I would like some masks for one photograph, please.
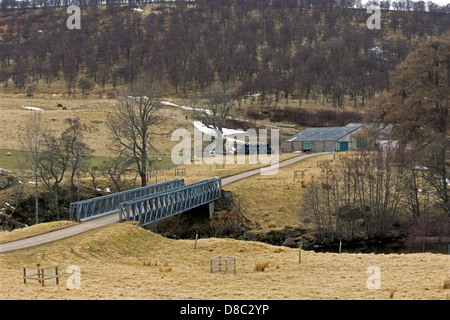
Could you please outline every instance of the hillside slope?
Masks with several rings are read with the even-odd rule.
[[[3,90],[25,92],[30,85],[54,89],[60,92],[88,94],[92,92],[115,94],[112,88],[132,82],[140,73],[166,79],[173,92],[182,95],[207,89],[212,83],[230,83],[239,97],[258,95],[259,100],[269,105],[284,98],[325,101],[332,104],[359,106],[368,98],[388,87],[388,74],[421,40],[443,34],[450,26],[448,8],[427,2],[428,12],[422,7],[401,8],[401,2],[391,3],[396,10],[381,10],[382,22],[381,29],[368,29],[367,24],[368,14],[365,6],[360,4],[356,10],[351,2],[309,1],[243,1],[226,0],[166,3],[142,4],[142,10],[137,11],[134,5],[117,5],[112,2],[100,7],[94,2],[82,8],[81,30],[69,30],[66,24],[68,17],[65,7],[53,7],[18,10],[4,10],[0,12],[0,43],[3,49],[0,55],[0,85]]]

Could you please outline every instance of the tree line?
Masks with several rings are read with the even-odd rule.
[[[337,8],[355,8],[360,9],[364,8],[369,4],[374,4],[379,5],[381,9],[386,10],[409,11],[437,11],[448,12],[448,6],[442,6],[431,1],[414,1],[410,0],[388,1],[369,1],[365,4],[360,0],[336,0],[334,1],[320,0],[242,0],[238,2],[245,2],[247,7],[254,8],[262,6],[265,7],[270,6],[294,8],[307,8],[319,6],[325,6]],[[187,4],[206,3],[212,3],[216,1],[208,0],[24,0],[20,1],[16,0],[2,0],[0,3],[0,9],[18,9],[67,6],[72,5],[84,6],[99,5],[134,4],[176,3],[177,2],[183,2]],[[239,1],[233,0],[229,3],[235,3]]]
[[[393,148],[388,150],[372,149],[361,151],[337,162],[324,162],[320,176],[312,180],[302,198],[300,213],[302,218],[307,217],[312,223],[316,237],[320,242],[331,243],[339,241],[351,242],[357,240],[394,238],[399,235],[393,233],[393,229],[401,227],[400,236],[410,235],[416,237],[446,237],[450,236],[450,223],[448,193],[444,186],[450,183],[440,174],[449,169],[448,159],[444,162],[436,161],[436,157],[448,156],[449,139],[443,147],[434,146],[432,153],[426,156],[422,155],[422,162],[417,162],[417,156],[412,152],[405,154],[404,150]]]
[[[227,1],[178,1],[153,5],[148,15],[134,10],[136,4],[116,5],[108,0],[105,6],[95,5],[95,1],[83,3],[80,30],[68,30],[66,26],[68,15],[65,9],[54,6],[40,6],[33,10],[4,10],[0,14],[0,83],[5,90],[12,88],[25,89],[28,84],[53,86],[54,81],[64,81],[68,92],[78,90],[87,95],[95,85],[103,92],[108,88],[131,84],[141,73],[161,75],[178,92],[184,94],[190,91],[203,90],[217,82],[230,84],[239,96],[258,94],[261,103],[293,98],[299,101],[310,100],[331,102],[339,108],[347,97],[356,107],[388,87],[388,73],[403,60],[419,41],[429,36],[438,36],[450,27],[450,18],[445,8],[429,2],[423,7],[412,1],[399,1],[391,3],[397,10],[382,11],[382,30],[371,30],[365,25],[369,15],[360,2],[354,1]]]
[[[390,75],[390,91],[385,90],[372,104],[368,117],[375,125],[361,136],[369,141],[368,146],[374,146],[373,142],[382,137],[391,141],[391,147],[387,149],[369,148],[334,164],[328,163],[324,166],[321,176],[310,184],[302,198],[301,213],[309,217],[314,225],[318,239],[327,243],[339,240],[350,241],[357,239],[382,239],[391,236],[395,225],[403,224],[411,228],[407,232],[416,237],[439,236],[446,237],[450,236],[450,138],[449,134],[450,80],[450,33],[448,32],[438,38],[424,42],[409,55]],[[393,129],[380,135],[380,129],[386,128],[389,124]]]
[[[152,176],[159,171],[174,168],[173,162],[163,163],[161,157],[156,160],[150,157],[156,150],[153,145],[155,139],[169,133],[164,131],[164,118],[161,112],[161,96],[164,84],[143,74],[122,92],[122,96],[117,99],[107,120],[107,127],[111,135],[109,147],[115,157],[110,157],[101,163],[98,161],[92,162],[94,150],[85,142],[84,135],[92,129],[77,117],[64,119],[64,128],[54,129],[44,123],[40,111],[33,111],[28,119],[21,146],[24,151],[24,168],[33,175],[34,193],[34,209],[31,208],[31,197],[25,202],[20,201],[23,184],[19,183],[16,189],[16,207],[20,206],[26,212],[35,212],[35,223],[62,219],[68,217],[68,205],[72,202],[100,195],[98,187],[105,184],[110,187],[108,192],[117,192],[148,185]],[[27,87],[28,96],[32,99],[35,87]]]

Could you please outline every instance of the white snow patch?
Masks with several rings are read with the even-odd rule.
[[[203,112],[208,114],[212,114],[212,112],[210,110],[199,108],[184,106],[177,105],[173,103],[166,101],[161,101],[160,103],[163,105],[175,107],[180,108],[186,110],[192,111],[196,111]]]
[[[166,101],[161,101],[160,104],[169,106],[178,107],[180,106],[173,103]]]
[[[44,111],[44,109],[36,107],[26,106],[22,106],[22,108],[23,108],[36,111]]]
[[[245,95],[245,97],[257,97],[262,95],[260,93],[256,93],[256,94]]]
[[[128,94],[126,97],[131,99],[140,98],[142,97],[129,96]],[[148,98],[148,96],[142,96],[143,99],[147,100]]]
[[[12,209],[15,210],[15,207],[14,207],[7,202],[4,203]]]
[[[202,123],[197,121],[193,122],[195,128],[204,133],[212,136],[216,136],[216,129],[212,128],[210,128]],[[229,136],[235,136],[241,134],[246,134],[246,132],[247,131],[224,128],[222,130],[222,136],[225,138]]]

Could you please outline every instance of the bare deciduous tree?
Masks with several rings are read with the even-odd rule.
[[[204,92],[200,99],[195,99],[194,104],[193,118],[201,122],[208,127],[215,130],[217,134],[215,138],[215,142],[221,141],[222,145],[215,144],[215,150],[219,152],[225,150],[224,145],[225,141],[222,136],[225,123],[235,105],[233,95],[228,84],[224,83],[218,86],[212,86]]]
[[[107,177],[113,184],[117,192],[123,191],[136,186],[131,184],[126,178],[129,171],[130,159],[122,157],[116,157],[103,162],[99,169],[101,175]],[[95,182],[94,176],[91,172],[92,181],[95,187],[94,180]]]
[[[52,133],[47,131],[43,135],[43,150],[39,157],[39,166],[40,176],[44,184],[47,186],[51,201],[50,203],[51,207],[51,211],[55,212],[57,220],[60,220],[59,202],[60,188],[60,184],[63,180],[64,176],[70,165],[72,156],[65,143],[64,140]]]
[[[420,155],[421,161],[420,165],[428,167],[426,179],[438,195],[440,208],[450,217],[450,199],[449,195],[450,165],[449,159],[450,147],[449,131],[450,77],[450,31],[441,36],[424,42],[400,64],[391,75],[389,92],[385,92],[377,102],[374,115],[380,123],[389,123],[394,125],[393,138],[400,142],[400,146]]]
[[[78,200],[80,200],[80,171],[87,166],[87,161],[93,151],[93,150],[89,148],[83,140],[83,132],[87,131],[87,126],[81,123],[80,118],[68,118],[64,120],[69,126],[62,133],[60,139],[62,144],[62,148],[69,158],[69,169],[71,170],[70,175],[70,186],[72,190],[75,189],[74,177],[77,176],[77,190]]]
[[[82,124],[79,118],[68,118],[64,120],[69,126],[62,132],[61,137],[61,142],[66,152],[70,154],[71,158],[70,159],[71,168],[70,185],[73,190],[75,186],[74,180],[75,176],[82,166],[82,162],[91,154],[93,150],[88,147],[83,141],[83,132],[87,131],[87,126],[84,124]]]
[[[199,99],[199,103],[194,103],[194,107],[199,109],[194,110],[194,118],[200,121],[208,127],[217,129],[222,132],[227,118],[230,114],[234,105],[234,101],[233,96],[228,84],[222,84],[218,86],[213,86],[203,92],[203,96]]]
[[[135,167],[133,169],[140,175],[142,187],[147,185],[146,174],[150,158],[150,151],[155,150],[152,143],[155,136],[164,134],[158,125],[162,124],[163,117],[160,111],[161,107],[161,95],[163,91],[163,87],[161,83],[140,77],[129,88],[126,95],[117,101],[115,113],[108,118],[108,126],[111,132],[116,151],[118,155],[125,158],[129,158]]]
[[[23,147],[26,152],[26,159],[29,165],[32,170],[34,176],[35,192],[35,221],[37,225],[39,222],[39,158],[43,145],[43,130],[40,112],[33,111],[31,114],[31,117],[24,133],[24,137],[22,143]]]
[[[301,209],[302,213],[312,217],[315,225],[317,236],[320,240],[331,242],[337,239],[351,241],[355,239],[357,223],[364,225],[364,231],[359,231],[370,239],[376,238],[381,239],[387,235],[398,214],[403,184],[403,169],[393,165],[392,153],[379,150],[371,150],[359,153],[334,165],[327,163],[323,166],[320,180],[312,182],[303,197]]]

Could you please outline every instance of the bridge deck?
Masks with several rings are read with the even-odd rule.
[[[145,197],[121,203],[119,206],[119,221],[139,221],[139,225],[142,226],[155,222],[211,202],[221,198],[222,196],[222,186],[221,179],[217,178],[215,179],[206,180],[176,188],[167,192],[163,192]]]

